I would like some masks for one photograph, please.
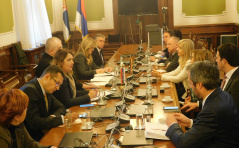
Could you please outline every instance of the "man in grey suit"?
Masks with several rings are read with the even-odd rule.
[[[239,68],[238,70],[239,63],[239,59],[238,61],[239,55],[239,48],[236,46],[232,44],[225,44],[220,46],[219,45],[216,56],[216,60],[219,70],[223,71],[224,72],[226,77],[222,83],[224,83],[224,85],[221,85],[221,89],[229,93],[233,98],[236,103],[236,104],[239,109]],[[196,108],[196,107],[200,107],[201,109],[201,102],[195,103],[190,102],[183,106],[181,109],[190,108],[185,111],[188,112]],[[224,82],[225,80],[225,84]]]
[[[221,90],[218,86],[219,80],[219,72],[218,67],[214,64],[210,62],[201,61],[195,63],[188,67],[189,71],[188,80],[193,91],[196,97],[203,99],[202,110],[194,121],[179,113],[172,114],[167,117],[166,122],[169,127],[166,133],[166,137],[167,135],[177,147],[189,148],[193,147],[194,148],[198,147],[209,148],[218,148],[239,147],[239,143],[238,139],[239,135],[239,111],[231,95],[226,92]],[[184,133],[179,125],[191,128],[185,133]]]

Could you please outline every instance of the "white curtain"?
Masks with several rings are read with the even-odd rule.
[[[22,45],[23,50],[24,49],[34,48],[36,47],[41,45],[39,44],[45,44],[46,40],[50,37],[52,37],[51,30],[44,0],[13,0],[13,2],[15,10],[14,9],[16,20],[16,26],[18,34],[18,37]]]

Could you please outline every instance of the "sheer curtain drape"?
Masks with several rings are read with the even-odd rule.
[[[52,36],[48,17],[44,0],[13,0],[14,4],[16,21],[16,26],[18,34],[18,37],[22,45],[23,49],[35,48],[36,47],[41,45],[39,44],[45,44],[46,40],[50,37]]]

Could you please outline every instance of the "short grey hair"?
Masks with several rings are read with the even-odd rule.
[[[194,86],[196,86],[197,83],[201,82],[204,87],[208,90],[211,90],[216,88],[219,87],[220,81],[220,73],[218,67],[213,63],[209,61],[198,61],[188,66],[187,69],[190,73],[190,78],[192,81]]]
[[[52,38],[48,38],[45,45],[45,51],[47,51],[47,53],[50,49],[57,48],[55,47],[59,44],[57,43],[62,43],[62,42],[59,38],[55,37],[50,37]]]
[[[105,38],[106,37],[102,34],[99,33],[94,36],[94,40],[95,40],[99,37]]]

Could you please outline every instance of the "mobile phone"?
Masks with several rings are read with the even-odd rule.
[[[180,112],[180,110],[178,106],[175,106],[171,107],[163,107],[164,112]]]
[[[90,107],[95,105],[93,104],[82,104],[84,105],[80,105],[80,107]]]

